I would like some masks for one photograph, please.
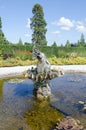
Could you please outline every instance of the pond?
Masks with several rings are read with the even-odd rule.
[[[58,109],[62,112],[67,115],[69,115],[75,118],[80,120],[85,127],[86,127],[86,109],[84,110],[83,111],[83,107],[86,103],[86,74],[66,74],[58,78],[53,79],[51,82],[51,88],[53,96],[54,99],[52,103],[51,102],[52,106],[53,106]]]
[[[27,110],[32,110],[34,106],[33,106],[35,99],[33,95],[33,88],[34,88],[32,80],[28,79],[18,79],[16,78],[14,79],[0,80],[0,130],[28,130],[29,127],[24,117],[23,117],[25,112],[29,111]],[[82,124],[86,127],[86,111],[83,111],[83,104],[85,104],[86,102],[86,74],[66,74],[62,76],[54,79],[50,81],[51,85],[52,94],[50,98],[50,103],[53,108],[55,108],[66,115],[69,115],[75,118],[80,120]]]
[[[19,81],[15,79],[14,78],[15,82],[13,82],[13,79],[9,79],[11,80],[1,80],[0,83],[0,130],[23,130],[24,127],[24,130],[28,130],[28,128],[27,124],[24,119],[23,116],[24,112],[27,110],[32,108],[33,106],[33,92],[32,94],[33,87],[33,83],[30,79],[20,80],[20,79],[18,80],[22,82],[17,82]]]

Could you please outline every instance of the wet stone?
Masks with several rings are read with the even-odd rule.
[[[56,127],[55,129],[58,130],[84,130],[84,128],[79,121],[77,122],[78,121],[73,118],[68,116],[68,117],[63,118],[60,122]],[[79,122],[79,123],[78,124],[78,122]]]

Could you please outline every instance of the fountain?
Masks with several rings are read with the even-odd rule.
[[[33,67],[30,69],[28,69],[26,75],[25,73],[25,77],[27,77],[33,80],[34,82],[34,90],[33,90],[35,97],[37,97],[38,100],[42,101],[43,104],[43,99],[44,99],[48,98],[51,94],[51,91],[52,85],[50,89],[50,80],[55,78],[56,77],[57,77],[64,74],[62,70],[51,69],[51,66],[49,62],[46,58],[45,54],[41,52],[36,48],[34,48],[33,51],[34,57],[35,55],[34,59],[35,57],[38,61],[37,65],[35,66],[37,67]],[[73,118],[69,116],[65,116],[67,117],[64,117],[62,121],[58,123],[58,121],[56,126],[55,129],[58,130],[62,129],[67,130],[69,130],[70,127],[70,130],[73,130],[71,129],[76,130],[74,129],[79,130],[83,130],[83,126],[79,123],[81,122],[77,123],[79,122]],[[28,115],[28,113],[25,116],[28,121],[31,122],[31,118],[32,116],[32,120],[34,119],[34,115],[33,118],[31,113],[36,113],[35,114],[35,119],[37,115],[37,120],[38,118],[38,113],[40,113],[34,110],[32,110],[28,112],[31,114]],[[43,117],[41,115],[41,112],[43,115],[42,110],[39,115],[39,118]],[[40,111],[41,108],[39,108],[39,104],[38,107],[36,110]],[[44,108],[45,107],[44,105],[43,110]],[[49,107],[48,105],[47,108]],[[33,127],[33,122],[32,125]],[[31,117],[29,116],[31,115]]]
[[[52,130],[56,129],[57,130],[62,130],[60,129],[69,130],[85,130],[84,127],[86,128],[86,92],[86,84],[86,75],[80,74],[66,74],[60,77],[57,76],[64,74],[62,70],[56,70],[51,68],[53,68],[50,64],[45,55],[36,48],[34,48],[33,51],[34,58],[37,58],[38,62],[36,66],[32,66],[32,68],[27,70],[25,74],[26,79],[18,78],[13,78],[5,80],[2,83],[2,79],[0,82],[3,87],[3,90],[1,87],[1,94],[0,96],[4,99],[0,98],[0,128],[5,130],[14,129],[16,130],[21,129],[28,130],[29,128],[38,129],[38,130],[42,129],[46,129],[46,130],[52,127]],[[34,95],[38,99],[40,100],[35,100]],[[44,99],[50,99],[48,100],[42,100]],[[49,98],[47,97],[52,96]]]
[[[28,69],[26,75],[25,73],[25,77],[27,77],[33,80],[34,82],[34,95],[38,98],[36,99],[43,100],[45,98],[49,97],[51,95],[50,80],[54,78],[60,76],[58,75],[62,75],[64,74],[62,70],[57,70],[53,69],[52,71],[51,66],[49,62],[46,58],[45,54],[41,52],[36,48],[33,48],[33,50],[34,60],[35,58],[39,61],[38,62],[36,67],[32,67],[31,69]]]

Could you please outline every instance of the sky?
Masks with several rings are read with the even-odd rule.
[[[86,0],[0,0],[0,16],[2,20],[2,30],[4,33],[7,40],[13,43],[18,43],[19,39],[21,38],[23,42],[27,42],[31,43],[32,31],[30,27],[30,18],[34,17],[33,16],[32,9],[35,4],[39,4],[42,6],[44,14],[44,18],[47,23],[47,27],[46,25],[47,30],[46,37],[48,44],[48,45],[52,45],[54,41],[56,42],[58,46],[63,45],[65,45],[67,40],[68,40],[72,43],[76,43],[80,39],[82,32],[84,35],[85,40],[86,38]]]

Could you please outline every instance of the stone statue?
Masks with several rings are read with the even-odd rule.
[[[43,55],[45,54],[39,51],[39,50],[35,48],[33,51],[33,53],[38,60],[37,68],[37,72],[40,73],[46,72],[45,73],[50,71],[50,64],[48,60],[47,60],[45,55]]]
[[[45,98],[46,98],[51,95],[50,83],[49,81],[54,78],[59,76],[59,71],[55,70],[51,70],[51,66],[49,62],[46,58],[45,54],[41,52],[36,48],[34,48],[33,51],[34,59],[35,57],[38,61],[37,66],[34,68],[33,66],[31,69],[27,70],[27,75],[26,73],[25,77],[29,76],[27,77],[30,78],[34,81],[34,95],[38,98],[36,99],[43,100]],[[62,74],[64,73],[60,71],[61,76]]]

